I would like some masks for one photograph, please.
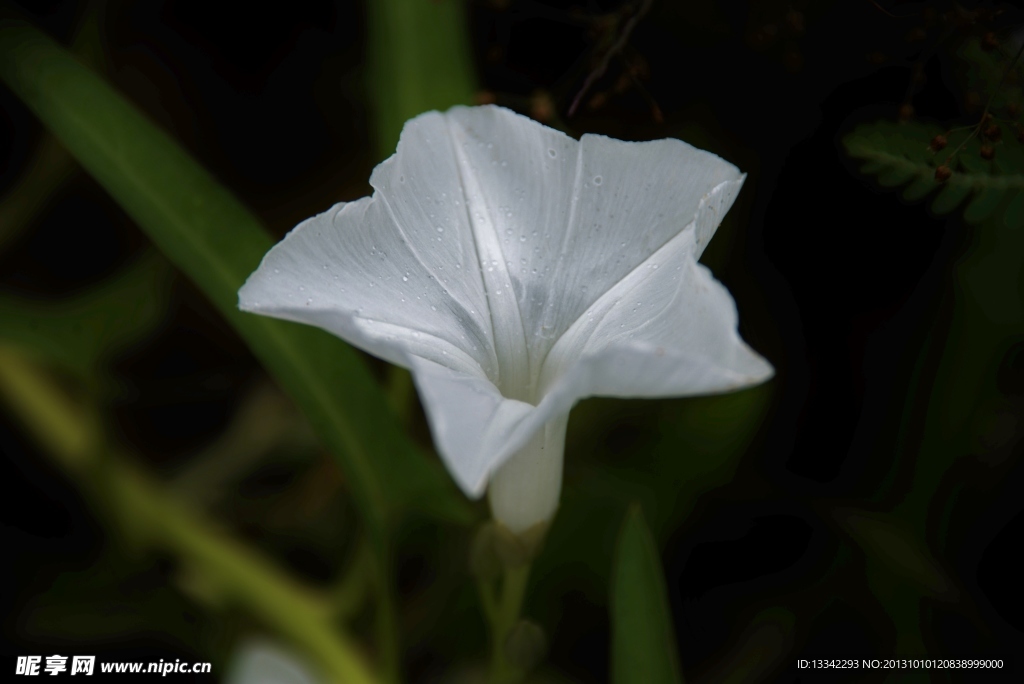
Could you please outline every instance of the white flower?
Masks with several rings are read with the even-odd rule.
[[[746,177],[723,159],[677,140],[631,143],[588,134],[578,141],[503,108],[488,106],[426,113],[406,123],[396,154],[378,166],[371,175],[374,196],[339,205],[300,224],[270,251],[239,293],[241,309],[322,327],[370,353],[412,370],[441,458],[466,494],[475,498],[488,489],[493,515],[514,533],[552,518],[560,494],[565,431],[570,408],[584,396],[661,397],[718,393],[758,383],[772,376],[773,368],[738,337],[735,302],[698,259]]]

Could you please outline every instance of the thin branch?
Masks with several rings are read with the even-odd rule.
[[[653,0],[642,0],[639,8],[625,23],[621,32],[616,40],[606,52],[598,66],[587,77],[581,89],[577,94],[568,110],[567,117],[573,116],[584,96],[594,84],[598,80],[605,74],[612,58],[624,49],[632,32],[643,17],[650,9],[653,4]]]

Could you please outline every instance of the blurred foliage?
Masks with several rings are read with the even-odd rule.
[[[0,342],[16,345],[71,373],[80,380],[95,386],[109,370],[108,363],[115,354],[151,335],[164,317],[170,279],[170,268],[158,255],[148,253],[104,283],[84,293],[59,301],[43,301],[10,295],[0,295]]]
[[[372,95],[378,159],[390,156],[396,148],[401,130],[406,121],[421,113],[434,109],[443,110],[458,104],[471,104],[475,89],[467,26],[465,3],[452,0],[425,2],[414,0],[388,0],[367,3],[370,47],[368,58],[368,86]]]
[[[909,122],[900,123],[883,121],[872,124],[863,124],[844,138],[843,142],[849,156],[867,161],[860,169],[861,173],[877,176],[877,181],[883,188],[906,186],[901,196],[908,201],[919,201],[938,191],[931,203],[932,212],[946,215],[968,200],[963,214],[969,222],[975,223],[996,215],[1012,222],[1024,220],[1024,164],[1024,149],[1014,137],[999,148],[997,158],[987,161],[980,156],[983,143],[978,136],[967,131],[959,131],[948,136],[948,148],[960,150],[947,164],[943,159],[944,154],[931,151],[929,146],[934,137],[945,133],[938,126]],[[944,182],[936,181],[936,168],[944,164],[951,169],[952,176]]]
[[[468,520],[467,509],[438,465],[425,461],[394,425],[394,420],[379,389],[351,348],[322,331],[244,313],[237,309],[237,291],[273,244],[256,219],[183,151],[98,78],[43,35],[25,26],[10,25],[0,30],[0,75],[55,132],[80,162],[102,183],[165,253],[195,281],[291,393],[356,485],[352,490],[374,535],[381,543],[398,507],[406,506],[451,519]],[[331,390],[336,387],[347,387],[346,393]]]
[[[680,673],[666,591],[657,547],[638,507],[632,507],[627,514],[620,533],[611,588],[612,636],[611,663],[611,683],[616,684],[670,684],[683,682]]]
[[[1024,330],[1022,259],[1024,252],[1024,129],[1019,122],[1022,100],[1021,37],[1006,31],[963,36],[978,21],[992,20],[988,10],[964,10],[946,20],[960,29],[947,44],[947,58],[960,84],[967,120],[948,128],[918,120],[929,115],[904,103],[898,120],[860,125],[842,139],[847,155],[866,162],[859,169],[884,188],[904,187],[901,198],[912,203],[934,195],[929,206],[935,215],[947,214],[962,206],[970,238],[944,289],[942,310],[947,314],[932,323],[903,412],[902,427],[891,474],[902,470],[910,484],[889,513],[870,513],[836,509],[832,515],[860,547],[870,588],[897,628],[897,650],[908,653],[928,652],[923,616],[938,603],[959,604],[972,621],[981,623],[976,608],[922,540],[933,540],[935,547],[946,550],[950,514],[968,481],[986,477],[978,466],[1002,467],[1017,440],[1013,432],[992,427],[1022,409],[997,388],[997,368]],[[922,426],[912,428],[915,416],[923,416]],[[922,73],[920,61],[913,73]]]
[[[14,244],[74,171],[72,156],[108,190],[164,254],[146,251],[96,286],[55,299],[0,293],[0,392],[13,413],[90,497],[100,519],[119,540],[86,568],[66,573],[23,608],[26,635],[79,642],[126,639],[153,626],[156,615],[166,638],[219,661],[253,630],[273,632],[347,682],[443,676],[469,682],[487,679],[475,655],[487,651],[486,622],[466,564],[475,512],[422,447],[425,429],[405,373],[393,370],[386,390],[356,352],[322,332],[237,312],[235,292],[272,242],[255,217],[208,173],[99,77],[38,31],[4,18],[0,24],[0,74],[63,143],[44,133],[26,170],[0,204],[0,250]],[[845,601],[892,634],[897,655],[918,655],[935,649],[933,615],[946,608],[987,632],[945,550],[953,511],[970,495],[983,496],[1020,454],[1020,393],[1002,386],[1024,331],[1020,265],[1024,247],[1024,137],[1018,123],[1024,73],[1011,43],[987,36],[990,20],[949,2],[949,13],[923,18],[921,30],[943,35],[911,68],[911,82],[939,50],[961,85],[967,118],[940,127],[925,111],[903,110],[900,119],[859,125],[842,139],[845,150],[882,188],[900,188],[906,202],[927,201],[936,216],[962,208],[969,236],[924,339],[903,408],[898,444],[876,446],[890,465],[866,501],[813,500],[808,507],[836,535],[805,583],[756,601],[735,625],[726,648],[686,679],[699,682],[763,682],[792,664],[823,614]],[[682,681],[674,646],[694,633],[673,628],[667,602],[682,600],[664,581],[660,550],[668,540],[697,533],[695,518],[750,468],[743,465],[779,391],[770,384],[737,394],[664,402],[588,400],[575,410],[570,424],[563,503],[531,572],[518,575],[529,621],[508,620],[509,642],[499,645],[518,676],[532,667],[549,642],[610,625],[609,663],[613,681]],[[572,77],[526,96],[476,90],[466,6],[453,0],[367,2],[367,81],[376,159],[391,154],[404,120],[431,108],[495,100],[567,130],[561,115],[579,97],[582,110],[600,119],[611,101],[638,98],[649,122],[661,123],[662,112],[647,85],[652,67],[628,39],[640,20],[664,23],[677,40],[713,47],[730,34],[729,24],[716,6],[628,1],[591,17],[530,2],[487,1],[488,12],[533,11],[541,20],[583,26],[592,46],[568,69]],[[116,357],[153,340],[167,320],[174,273],[166,259],[193,280],[299,405],[296,412],[266,383],[246,387],[233,418],[217,438],[161,483],[132,464],[137,455],[112,443],[109,417],[97,415],[116,381]],[[805,25],[828,3],[766,3],[750,9],[745,44],[793,74],[802,69]],[[99,12],[86,11],[72,49],[93,71],[106,72]],[[675,123],[675,134],[713,150],[723,134],[690,122]],[[529,681],[566,682],[566,674],[541,664]],[[305,418],[336,459],[324,462]],[[711,247],[723,259],[731,243],[720,238]],[[567,613],[585,604],[591,610],[573,623]],[[427,651],[443,663],[419,664]],[[949,167],[948,180],[935,180],[940,166]]]

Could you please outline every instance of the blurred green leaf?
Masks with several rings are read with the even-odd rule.
[[[611,652],[611,680],[613,684],[665,684],[682,682],[659,553],[638,506],[633,506],[627,514],[620,533],[611,589],[612,637]]]
[[[889,572],[914,584],[919,592],[945,598],[955,595],[956,590],[940,566],[911,530],[905,529],[892,517],[852,510],[838,509],[833,512],[835,518],[866,553],[868,557],[885,566]]]
[[[46,205],[47,201],[74,173],[76,169],[72,159],[60,144],[51,135],[45,135],[34,150],[28,167],[23,174],[0,200],[0,251],[12,243],[19,237]]]
[[[0,25],[0,75],[178,267],[194,280],[299,405],[341,464],[356,503],[379,541],[401,505],[448,519],[467,521],[470,510],[441,469],[418,454],[397,425],[380,390],[353,349],[320,330],[242,313],[237,308],[237,291],[273,243],[256,219],[175,143],[100,79],[43,34],[20,22]]]
[[[456,104],[470,104],[475,88],[463,0],[375,0],[367,4],[369,27],[369,64],[368,83],[374,103],[378,158],[383,159],[395,151],[403,123],[419,114],[432,109],[445,110]]]
[[[57,301],[43,301],[9,295],[0,295],[0,340],[14,344],[41,359],[59,366],[84,380],[95,381],[99,369],[112,353],[144,338],[157,326],[164,312],[171,273],[165,261],[155,254],[147,254],[105,282],[82,294]]]
[[[899,123],[881,121],[871,124],[863,124],[843,138],[843,144],[850,156],[868,162],[859,169],[866,175],[875,175],[879,184],[884,187],[897,187],[909,183],[902,196],[909,201],[921,200],[933,191],[942,188],[931,204],[934,214],[945,214],[960,206],[969,195],[975,195],[965,209],[965,218],[974,224],[990,217],[1001,208],[1000,201],[1006,192],[1024,190],[1024,149],[1015,138],[1010,137],[996,148],[996,161],[987,161],[980,156],[981,143],[977,136],[968,138],[970,131],[961,131],[949,137],[948,150],[935,154],[928,148],[932,137],[944,132],[937,126],[915,122]],[[952,177],[942,185],[935,180],[935,171],[962,142],[962,147],[950,163],[953,173]]]

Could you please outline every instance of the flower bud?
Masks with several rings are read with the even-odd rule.
[[[936,152],[940,151],[946,147],[948,142],[945,136],[939,134],[934,137],[929,144],[929,148],[932,152]]]
[[[995,150],[993,146],[989,144],[983,144],[980,149],[980,155],[983,159],[988,160],[992,160],[995,155]]]
[[[944,164],[937,167],[934,175],[935,179],[938,183],[944,183],[949,180],[952,175],[952,171],[948,166]]]

